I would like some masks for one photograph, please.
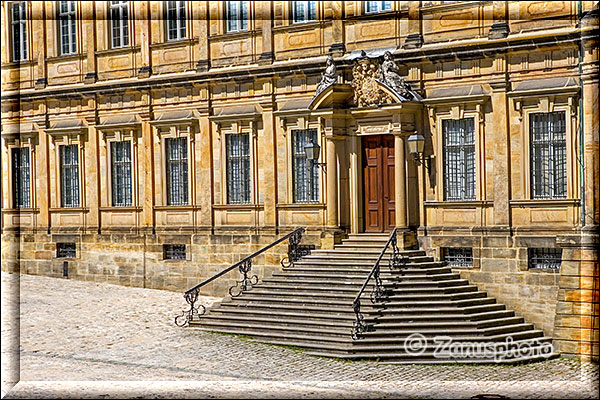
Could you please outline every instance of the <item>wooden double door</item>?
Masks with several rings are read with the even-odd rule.
[[[366,136],[362,138],[363,160],[364,210],[364,232],[390,232],[395,226],[395,170],[394,135],[377,135],[375,136]]]

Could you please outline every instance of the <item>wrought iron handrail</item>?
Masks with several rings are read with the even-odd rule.
[[[353,301],[353,310],[356,315],[352,330],[352,336],[353,340],[357,340],[360,334],[367,331],[370,327],[365,323],[363,314],[360,311],[360,299],[372,277],[375,279],[375,285],[370,295],[370,299],[373,304],[377,301],[381,300],[387,293],[383,286],[380,274],[380,263],[390,244],[393,252],[390,261],[390,268],[398,268],[406,263],[407,259],[400,255],[397,245],[397,238],[396,236],[398,228],[394,228],[388,240],[379,255],[373,267]]]
[[[281,264],[283,268],[288,268],[293,266],[294,262],[310,252],[310,246],[301,246],[299,245],[306,228],[300,227],[273,242],[248,256],[243,259],[191,288],[184,293],[184,297],[190,308],[187,310],[183,310],[182,314],[175,317],[175,324],[179,326],[185,326],[196,316],[201,316],[207,311],[204,305],[195,306],[198,297],[200,288],[231,271],[238,268],[242,275],[242,279],[229,288],[229,294],[233,297],[237,297],[244,291],[256,284],[259,281],[257,275],[250,276],[253,258],[282,242],[289,239],[288,250],[288,255],[281,260]],[[201,313],[199,309],[201,306]]]

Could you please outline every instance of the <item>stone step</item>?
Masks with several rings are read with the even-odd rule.
[[[278,273],[272,275],[272,277],[263,279],[262,283],[269,283],[292,282],[300,284],[314,284],[318,283],[323,284],[331,284],[333,283],[346,285],[359,283],[361,285],[364,283],[366,276],[358,275],[347,275],[342,277],[333,275],[311,274],[297,274],[291,275]],[[408,280],[401,277],[385,275],[380,278],[388,284],[392,284],[396,287],[428,287],[447,288],[457,286],[463,286],[468,285],[468,281],[464,279],[444,280],[418,280],[412,279]],[[373,284],[371,278],[369,285]]]
[[[365,255],[378,257],[380,254],[383,248],[378,249],[370,247],[368,248],[343,248],[337,247],[334,249],[316,249],[311,251],[311,255],[330,255],[334,256],[339,255],[349,256],[356,255]],[[422,250],[402,250],[398,252],[402,257],[420,256],[426,256],[426,252]],[[387,249],[383,256],[390,255],[393,253],[392,249]]]
[[[326,262],[334,260],[343,261],[349,260],[352,261],[358,261],[374,263],[378,259],[379,255],[377,254],[361,254],[349,255],[344,253],[333,255],[324,255],[313,251],[312,253],[303,257],[302,260],[313,260],[317,259]],[[426,262],[435,261],[434,257],[423,255],[413,256],[407,257],[407,262]],[[381,259],[381,263],[388,263],[392,257],[392,253],[386,253]]]
[[[318,290],[339,291],[353,291],[357,294],[364,282],[356,280],[352,281],[341,280],[336,282],[337,286],[330,286],[332,281],[326,280],[308,280],[276,278],[267,278],[259,284],[255,286],[256,289],[265,288],[273,289],[278,288],[287,289],[310,290],[314,289]],[[385,289],[394,293],[431,293],[448,293],[472,291],[478,290],[476,285],[456,285],[439,287],[436,283],[428,283],[424,282],[420,285],[415,285],[411,281],[399,282],[395,282],[394,280],[382,279],[382,283]],[[371,290],[376,285],[372,278],[365,287]]]

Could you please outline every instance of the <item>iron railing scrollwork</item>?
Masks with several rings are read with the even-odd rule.
[[[390,259],[390,268],[398,269],[406,264],[406,258],[401,256],[400,252],[397,245],[397,227],[391,233],[389,238],[381,252],[372,269],[353,301],[352,307],[356,317],[352,329],[352,336],[353,340],[359,339],[359,334],[369,331],[371,327],[366,322],[364,316],[361,312],[361,302],[360,298],[372,277],[374,281],[374,286],[370,294],[370,299],[373,304],[383,299],[388,293],[383,284],[380,274],[380,262],[387,250],[391,247],[392,251]]]
[[[175,325],[182,326],[187,325],[195,318],[205,314],[206,310],[205,306],[201,305],[196,305],[201,287],[237,268],[242,275],[241,280],[229,288],[229,293],[233,298],[241,295],[243,291],[248,290],[258,283],[258,276],[251,274],[252,263],[252,259],[257,256],[285,240],[289,239],[288,252],[286,257],[281,261],[281,265],[286,268],[292,267],[302,256],[309,254],[311,249],[314,249],[314,245],[308,246],[304,245],[300,245],[305,229],[300,227],[259,250],[202,282],[185,292],[184,297],[186,301],[189,305],[189,309],[183,310],[181,314],[175,317]]]

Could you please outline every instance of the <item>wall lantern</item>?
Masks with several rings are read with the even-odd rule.
[[[408,137],[408,148],[413,160],[424,166],[429,171],[430,156],[425,157],[423,154],[425,142],[425,139],[423,135],[419,134],[415,131],[414,134]]]
[[[311,141],[311,143],[307,144],[304,148],[307,160],[312,160],[316,165],[321,167],[326,174],[326,164],[317,162],[319,158],[320,150],[320,146],[315,141]]]

